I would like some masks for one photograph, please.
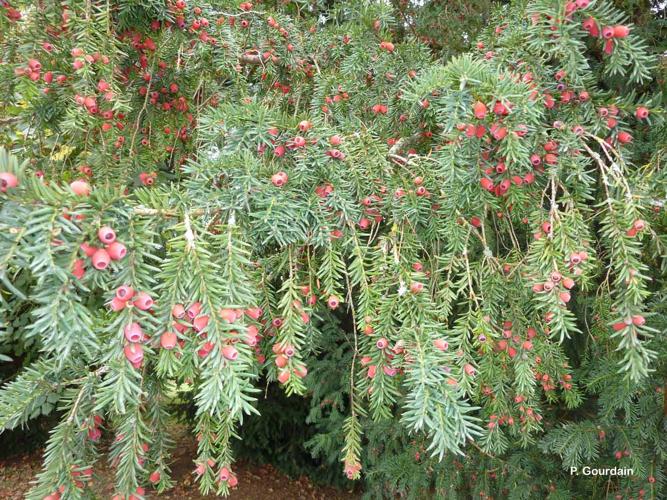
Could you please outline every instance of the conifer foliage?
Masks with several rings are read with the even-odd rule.
[[[0,102],[0,277],[3,338],[34,346],[40,356],[0,390],[0,430],[27,425],[31,418],[56,410],[63,416],[49,438],[42,467],[28,498],[91,498],[96,463],[107,458],[116,470],[116,498],[136,498],[170,489],[170,405],[177,397],[193,402],[198,455],[193,466],[200,491],[225,495],[237,484],[232,449],[267,382],[279,384],[287,394],[334,401],[336,412],[311,415],[322,429],[336,425],[337,458],[348,479],[358,479],[375,460],[365,447],[366,441],[403,432],[406,451],[418,443],[417,468],[446,474],[431,487],[454,498],[460,486],[477,495],[573,495],[564,470],[594,461],[635,468],[633,478],[613,478],[608,493],[657,498],[665,493],[662,393],[666,368],[664,290],[666,238],[663,111],[654,80],[659,64],[625,15],[604,1],[530,0],[500,7],[478,39],[426,36],[411,27],[439,2],[390,2],[126,0],[0,1],[1,81],[5,89]],[[323,434],[309,443],[318,454],[332,445]],[[524,490],[525,475],[534,480],[537,490]],[[488,3],[469,2],[473,13]]]

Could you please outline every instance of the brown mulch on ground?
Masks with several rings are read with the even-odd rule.
[[[238,461],[234,468],[239,480],[238,486],[231,494],[229,498],[233,500],[348,500],[360,498],[355,493],[333,488],[313,485],[307,477],[290,479],[270,465],[256,465]],[[173,456],[172,477],[176,484],[173,489],[160,495],[150,490],[146,491],[146,498],[190,500],[200,500],[218,498],[214,495],[204,496],[199,493],[193,475],[194,466],[193,460],[196,456],[196,442],[186,431],[179,434]],[[30,482],[41,469],[41,451],[15,456],[5,460],[0,460],[0,500],[21,500],[30,487]],[[113,494],[113,472],[103,457],[95,466],[94,490],[100,499],[110,499]]]

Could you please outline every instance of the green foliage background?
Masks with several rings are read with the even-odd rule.
[[[647,1],[593,2],[589,10],[609,24],[634,23],[631,37],[619,43],[611,56],[576,23],[564,23],[560,38],[550,37],[548,17],[566,7],[564,1],[258,2],[246,15],[232,1],[201,2],[201,16],[189,1],[183,13],[188,23],[206,15],[218,44],[202,42],[199,30],[153,29],[151,21],[174,21],[180,13],[162,1],[66,2],[43,5],[11,1],[25,16],[18,24],[1,17],[0,141],[12,154],[0,157],[0,170],[19,174],[20,190],[2,195],[0,249],[0,368],[7,383],[0,392],[0,441],[14,443],[23,426],[42,416],[59,419],[49,439],[43,470],[29,498],[42,498],[63,485],[65,498],[87,498],[95,493],[77,486],[71,471],[104,459],[88,436],[93,414],[103,416],[105,437],[114,440],[109,459],[117,466],[117,494],[129,498],[155,469],[163,474],[157,490],[170,487],[168,418],[179,415],[199,438],[198,465],[213,461],[199,480],[202,492],[229,492],[215,476],[238,456],[274,463],[292,475],[306,472],[317,481],[350,486],[340,467],[362,465],[359,488],[369,498],[614,498],[661,498],[667,486],[664,400],[667,375],[665,275],[666,178],[663,165],[667,135],[663,118],[667,38],[664,11]],[[221,307],[261,305],[265,312],[260,353],[239,342],[239,363],[197,357],[203,340],[191,335],[177,356],[147,341],[145,366],[136,371],[123,357],[122,326],[136,320],[157,339],[170,325],[171,305],[199,300],[212,318],[206,334],[221,346],[236,335],[216,314]],[[548,140],[559,141],[561,156],[533,185],[495,197],[478,186],[484,166],[504,159],[521,176],[530,171],[528,157]],[[101,224],[112,224],[129,249],[127,260],[103,274],[88,268],[84,279],[73,280],[70,270],[82,241],[91,241]],[[461,140],[458,124],[475,123],[470,108],[475,100],[512,102],[517,107],[503,124],[529,126],[525,140],[511,133],[504,142]],[[590,252],[569,304],[529,291],[576,249]],[[531,70],[541,92],[561,96],[556,73],[564,69],[573,92],[590,91],[591,101],[547,109],[533,102],[528,85],[509,76]],[[121,283],[153,292],[159,302],[154,314],[129,309],[114,314],[105,306]],[[534,324],[540,335],[515,358],[495,349],[509,318],[520,331]],[[271,347],[282,342],[298,348],[290,368],[307,365],[308,376],[279,385]],[[44,93],[45,85],[14,74],[38,53],[44,69],[69,77],[68,83]],[[634,477],[612,479],[569,475],[568,467],[584,465],[633,467]],[[316,143],[278,158],[274,142],[289,144],[302,120],[311,120]],[[189,109],[177,113],[166,91],[151,105],[145,74],[164,86],[176,81]],[[81,165],[92,166],[93,195],[85,200],[75,198],[65,184],[82,176]],[[70,52],[74,47],[111,57],[110,64],[90,63],[74,72]],[[75,104],[76,95],[98,95],[100,106],[115,115],[108,120]],[[523,405],[541,417],[524,425],[488,426],[499,416],[523,416]],[[342,135],[343,162],[327,157],[326,137]],[[388,358],[374,347],[381,335],[408,355]],[[535,377],[539,359],[558,388],[547,392]],[[612,325],[639,313],[647,326],[614,331]],[[618,107],[620,126],[609,128],[598,109]],[[638,238],[628,237],[625,230],[641,216],[650,228]],[[111,83],[115,98],[106,103],[96,89],[100,78]],[[260,66],[242,60],[254,50],[272,52]],[[289,172],[288,185],[278,190],[269,180],[278,170]],[[638,103],[652,109],[648,124],[632,118]],[[44,28],[58,26],[65,10],[71,15],[67,29],[56,36]],[[632,132],[633,145],[619,148],[618,129]],[[426,285],[423,295],[399,291],[415,281]],[[285,37],[265,23],[269,14],[290,33]],[[552,221],[553,236],[534,239],[546,220]],[[304,284],[320,297],[314,307],[305,303]],[[417,196],[415,178],[421,177],[432,198]],[[433,339],[450,341],[447,354],[432,348]],[[138,47],[148,36],[158,41],[155,52]],[[229,25],[233,16],[252,21],[247,29]],[[140,174],[155,173],[156,186],[143,186]],[[333,312],[325,304],[333,294],[344,303]],[[334,192],[323,199],[314,189],[329,185]],[[40,44],[48,38],[56,47],[46,56]],[[589,135],[582,139],[571,130],[580,123]],[[372,318],[373,335],[363,334],[366,317]],[[361,201],[379,195],[371,212]],[[368,378],[368,363],[378,366],[376,378]],[[608,137],[616,149],[612,151],[596,140]],[[285,325],[272,330],[269,323],[279,316]],[[395,51],[377,48],[391,39]],[[387,115],[371,108],[384,102]],[[340,102],[326,98],[347,93]]]

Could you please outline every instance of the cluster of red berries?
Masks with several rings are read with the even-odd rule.
[[[607,121],[606,124],[609,129],[617,128],[619,111],[618,107],[614,105],[610,105],[609,107],[602,107],[598,109],[598,116]],[[633,140],[633,136],[628,132],[624,130],[619,130],[616,134],[616,139],[620,145],[630,144]],[[646,116],[648,116],[648,109],[640,107],[636,111],[636,115],[640,120],[639,116],[644,116],[644,112],[641,110],[646,110]],[[614,142],[613,138],[610,136],[604,139],[608,145],[613,146]]]
[[[220,317],[225,321],[229,323],[233,323],[243,317],[245,311],[241,309],[221,309],[219,312]],[[238,356],[238,350],[230,343],[222,347],[221,352],[224,358],[230,361],[236,360]],[[255,329],[242,340],[249,345],[258,343],[257,342],[258,331]],[[208,346],[205,344],[204,349]]]
[[[40,80],[41,76],[41,71],[42,65],[38,60],[34,59],[29,59],[26,67],[19,67],[15,68],[14,72],[15,76],[24,76],[35,82]],[[52,82],[52,73],[50,77]]]
[[[543,145],[544,153],[541,157],[539,153],[533,153],[530,158],[531,164],[536,171],[540,172],[544,172],[544,168],[541,164],[552,165],[557,164],[559,155],[558,148],[558,144],[555,140],[550,140]]]
[[[311,287],[308,285],[303,285],[300,289],[302,296],[305,297],[307,305],[313,307],[317,302],[317,296],[313,293],[311,293]],[[302,319],[304,323],[308,323],[311,317],[303,309],[303,305],[302,300],[298,299],[293,302],[295,308],[300,311]],[[280,325],[272,325],[278,327],[282,325],[282,319],[277,318],[273,321],[279,320]],[[337,301],[333,308],[337,307],[338,304]],[[335,300],[339,300],[336,297],[332,296]]]
[[[144,357],[143,346],[143,342],[148,339],[138,323],[134,322],[125,327],[124,334],[126,341],[123,351],[126,358],[135,369],[141,368]]]
[[[617,322],[612,325],[612,329],[615,331],[621,331],[631,326],[640,327],[644,325],[646,320],[645,320],[644,316],[640,315],[633,315],[621,321]]]
[[[566,14],[571,14],[577,10],[582,10],[587,8],[590,4],[590,0],[571,0],[566,5]]]
[[[605,40],[604,51],[608,55],[612,53],[614,49],[614,40],[626,38],[630,32],[630,28],[624,25],[606,26],[600,30],[598,23],[591,15],[582,22],[582,28],[589,33],[589,35],[596,38],[600,36]]]
[[[488,191],[499,197],[507,194],[512,184],[517,186],[534,183],[535,177],[533,173],[529,172],[522,176],[518,175],[512,175],[503,158],[484,168],[484,175],[480,180],[480,184],[484,190]],[[483,139],[488,132],[491,138],[486,140],[491,143],[491,139],[495,141],[501,141],[507,136],[509,132],[502,122],[503,118],[511,113],[512,104],[496,100],[493,105],[492,111],[495,116],[495,120],[488,129],[484,124],[462,123],[457,124],[457,130],[464,133],[467,138]],[[489,113],[487,105],[480,101],[476,101],[472,107],[473,115],[478,120],[485,120]],[[516,136],[523,137],[527,132],[527,127],[519,124],[513,132]],[[483,151],[482,156],[485,162],[491,162],[491,151]],[[536,167],[535,162],[532,167]]]
[[[83,107],[87,110],[89,114],[93,115],[97,114],[99,110],[96,97],[94,96],[82,96],[76,93],[75,98],[75,102],[79,105]],[[112,115],[113,117],[113,113],[111,110]]]
[[[344,153],[337,149],[333,148],[326,151],[325,154],[333,159],[338,160],[344,160],[346,156]]]
[[[182,113],[186,113],[189,109],[189,105],[185,96],[170,96],[178,93],[179,89],[178,85],[173,81],[168,87],[163,85],[160,89],[151,91],[148,97],[149,104],[158,107],[163,111],[176,111]],[[148,88],[142,85],[139,89],[139,94],[145,97],[148,93]],[[153,79],[149,73],[145,73],[144,80],[148,79],[151,80]],[[160,77],[165,72],[161,70],[158,74]]]
[[[389,342],[386,338],[382,337],[376,340],[375,347],[380,353],[380,357],[376,358],[376,362],[382,366],[383,373],[387,376],[392,377],[403,371],[391,366],[392,360],[398,355],[403,355],[405,352],[405,346],[403,341],[401,340],[396,341],[394,345],[390,347]],[[372,360],[372,358],[368,356],[364,356],[361,361],[363,367],[369,363],[367,375],[371,379],[375,377],[377,369],[377,364],[369,364]]]
[[[205,331],[210,320],[209,316],[201,313],[202,307],[201,302],[194,302],[186,308],[183,304],[176,304],[172,307],[171,314],[174,320],[172,326],[175,331],[181,334],[186,334],[189,330],[193,330],[200,338],[206,340],[208,336]],[[176,333],[172,331],[167,331],[162,334],[160,338],[160,343],[161,347],[167,350],[173,349],[179,341]],[[198,350],[198,355],[203,358],[207,356],[214,348],[214,344],[207,340],[202,347]],[[183,340],[179,345],[183,346]]]
[[[233,488],[238,485],[238,478],[232,471],[229,467],[222,467],[218,473],[218,477],[221,482],[226,483],[229,487]],[[206,463],[201,463],[197,465],[194,472],[197,476],[201,476],[205,474],[207,468],[213,469],[217,465],[213,459],[208,459]]]
[[[580,266],[588,259],[588,253],[585,251],[577,251],[579,252],[574,252],[566,259],[566,263],[570,271],[575,276],[579,276],[584,272]]]
[[[293,150],[303,148],[307,146],[307,142],[305,138],[301,136],[296,136],[284,144],[275,145],[277,141],[276,137],[280,134],[277,128],[272,128],[267,131],[275,139],[271,139],[274,146],[273,152],[276,157],[283,157],[289,148]],[[345,160],[345,154],[335,147],[342,144],[343,140],[340,135],[334,135],[329,138],[329,144],[333,147],[324,153],[333,159],[341,160]],[[282,187],[288,182],[288,175],[282,170],[271,176],[271,182],[277,187]],[[303,133],[307,132],[313,127],[310,121],[305,120],[299,123],[299,130]],[[265,144],[260,144],[257,151],[262,154],[265,148]],[[316,144],[318,139],[312,139],[310,144]]]
[[[626,235],[632,238],[636,236],[636,235],[644,230],[646,226],[646,222],[641,219],[636,219],[633,223],[631,227],[626,231]]]
[[[544,221],[540,226],[538,230],[534,233],[533,234],[534,240],[538,240],[544,237],[544,236],[548,236],[552,234],[552,226],[550,222],[546,221]]]
[[[494,349],[498,352],[506,352],[512,358],[516,357],[519,348],[525,351],[531,351],[533,347],[532,339],[536,337],[538,331],[532,327],[527,328],[526,333],[526,337],[523,338],[512,331],[513,325],[512,321],[504,321],[503,323],[502,338],[495,343]]]
[[[493,429],[501,425],[506,425],[513,426],[515,422],[513,417],[509,416],[501,416],[499,417],[492,413],[489,417],[489,421],[487,425],[488,429]]]
[[[125,336],[128,341],[124,348],[124,354],[128,361],[132,364],[134,368],[138,369],[141,367],[144,357],[142,342],[149,339],[149,337],[145,336],[140,326],[136,323],[132,323],[125,328]]]
[[[285,28],[280,26],[280,25],[274,18],[270,17],[268,19],[267,17],[267,22],[268,26],[278,31],[279,34],[285,39],[289,37],[289,33]]]
[[[132,73],[136,71],[138,66],[140,78],[154,89],[149,92],[149,86],[141,85],[138,89],[139,95],[147,98],[147,102],[165,112],[173,112],[186,113],[187,125],[179,127],[165,127],[164,132],[168,135],[172,134],[178,139],[185,142],[188,138],[187,126],[192,126],[194,118],[189,111],[190,107],[186,97],[178,95],[180,89],[178,84],[167,71],[169,66],[164,60],[157,60],[157,72],[151,73],[149,67],[149,57],[157,48],[154,40],[139,32],[133,31],[125,31],[118,36],[120,40],[129,39],[131,45],[138,53],[137,64],[129,65],[123,68],[117,76],[118,81],[122,84],[127,84]],[[148,136],[150,129],[142,127],[141,132],[144,136],[140,141],[143,146],[150,146],[150,140]],[[121,136],[117,138],[115,145],[117,149],[122,148],[126,138]],[[203,17],[201,20],[195,20],[196,26],[208,27],[208,21]],[[106,122],[102,124],[102,131],[109,131],[112,127],[111,123]],[[160,29],[161,25],[160,21],[154,21],[151,26],[156,31]],[[120,130],[124,130],[124,124],[119,120],[115,126]],[[173,152],[173,146],[166,146],[167,152]],[[121,112],[115,116],[120,119],[124,118]],[[172,27],[171,23],[165,21],[165,27]],[[206,37],[208,42],[215,43],[214,39]],[[217,103],[217,99],[211,99],[210,104]],[[201,34],[206,35],[205,30]]]
[[[425,186],[423,186],[424,179],[420,176],[414,176],[413,182],[416,187],[414,192],[417,196],[422,197],[430,198],[430,193]]]
[[[575,281],[568,277],[563,277],[561,273],[557,271],[551,272],[551,274],[549,279],[542,283],[536,283],[532,288],[533,292],[538,293],[557,293],[560,301],[564,304],[568,303],[571,299],[571,295],[568,290],[572,289],[575,285]]]
[[[84,165],[77,166],[77,170],[82,174],[88,177],[92,177],[93,176],[93,172],[92,168],[88,165]]]
[[[185,18],[182,12],[186,9],[186,4],[185,0],[177,0],[171,5],[171,9],[174,15],[174,24],[180,29],[184,29],[186,26]],[[165,21],[165,27],[170,27],[172,23]],[[157,25],[159,30],[160,25],[158,20]]]
[[[194,33],[201,30],[199,37],[200,41],[214,45],[217,43],[217,39],[210,37],[206,29],[210,24],[209,20],[205,17],[201,17],[201,9],[198,7],[192,10],[196,17],[193,20],[190,26],[190,31]]]
[[[519,186],[526,184],[532,184],[536,178],[532,172],[526,173],[523,177],[519,175],[510,175],[509,169],[504,161],[498,161],[495,165],[487,167],[484,171],[485,177],[480,178],[480,184],[482,188],[498,197],[507,195],[512,184]]]
[[[279,91],[285,96],[289,94],[291,90],[291,86],[288,84],[284,84],[279,81],[277,81],[273,84],[272,88],[277,91]]]
[[[278,372],[278,381],[282,384],[287,383],[291,377],[293,375],[299,378],[304,378],[308,372],[306,366],[302,363],[294,361],[294,358],[297,353],[295,347],[287,343],[275,343],[272,348],[273,353],[276,355],[274,362],[279,371]]]
[[[234,487],[238,485],[238,480],[235,474],[233,474],[231,470],[227,467],[222,467],[218,475],[220,482],[227,483],[229,487]]]
[[[315,189],[315,194],[320,198],[324,199],[328,197],[334,191],[334,187],[333,185],[329,183],[325,183],[325,184],[318,185]]]
[[[171,314],[174,319],[173,326],[174,330],[182,334],[186,333],[191,328],[198,334],[206,335],[204,331],[208,324],[210,319],[209,315],[201,315],[202,306],[200,302],[195,302],[186,308],[183,304],[178,303],[172,307]],[[162,347],[169,350],[174,348],[176,343],[176,335],[169,332],[162,334],[161,343]]]
[[[570,104],[580,104],[590,101],[590,94],[584,89],[577,94],[573,89],[568,88],[566,81],[566,72],[561,69],[556,72],[554,76],[557,82],[556,89],[560,94],[558,103],[563,105]],[[553,96],[549,92],[544,92],[543,104],[548,109],[553,109],[557,103]],[[575,125],[572,130],[577,135],[583,135],[584,129],[579,125]],[[565,124],[559,121],[555,121],[553,126],[555,129],[564,130]]]
[[[80,249],[90,260],[94,268],[98,270],[106,270],[111,261],[120,261],[126,256],[127,252],[126,246],[116,240],[116,235],[112,228],[105,226],[98,230],[98,239],[104,245],[103,249],[85,242],[80,245]],[[85,263],[84,259],[76,259],[73,265],[73,275],[81,280],[85,274]]]
[[[325,98],[325,103],[328,105],[341,102],[341,101],[345,101],[349,100],[349,96],[348,92],[343,89],[342,85],[339,85],[337,90],[339,91],[332,97],[328,95]]]
[[[176,304],[172,307],[173,329],[180,334],[186,334],[191,328],[205,342],[198,351],[198,355],[202,358],[206,357],[215,347],[214,343],[208,340],[208,336],[205,330],[210,320],[209,316],[201,313],[201,303],[196,302],[185,308],[184,304]],[[250,324],[245,327],[246,332],[244,338],[233,338],[221,348],[221,355],[230,362],[238,359],[238,351],[233,344],[241,341],[252,347],[257,347],[261,336],[256,325]],[[243,318],[244,314],[253,320],[258,321],[263,313],[261,308],[255,307],[246,309],[237,309],[223,308],[218,313],[219,317],[227,323],[232,324]],[[176,346],[178,336],[173,332],[164,332],[160,339],[160,343],[163,348],[170,350]],[[181,347],[184,341],[180,341]],[[232,334],[237,334],[234,330]]]
[[[152,75],[149,71],[147,51],[152,53],[155,49],[155,42],[149,38],[142,39],[143,34],[135,32],[126,32],[121,35],[121,39],[131,37],[132,45],[139,53],[138,61],[142,72],[141,79],[155,89],[149,92],[149,88],[145,85],[140,86],[138,90],[139,95],[147,98],[147,102],[165,112],[172,112],[187,113],[186,118],[189,125],[193,124],[194,118],[189,111],[190,107],[186,97],[178,95],[180,89],[178,83],[172,80],[171,75],[167,73],[168,66],[167,62],[161,60],[157,61],[158,71]],[[173,134],[178,139],[185,141],[188,137],[186,126],[172,128],[167,126],[163,129],[166,135]],[[130,72],[134,70],[134,65],[124,68],[119,78],[123,82],[127,82],[130,76]],[[141,131],[144,136],[141,141],[142,145],[148,146],[150,141],[146,134],[150,131],[144,127]],[[173,148],[169,146],[166,151],[170,152]],[[202,24],[208,25],[208,21]]]
[[[127,360],[137,369],[141,367],[144,358],[143,347],[143,343],[151,339],[144,333],[139,323],[133,322],[125,326],[124,331],[124,337],[126,342],[124,348],[124,354]],[[150,310],[154,304],[153,300],[146,292],[140,292],[136,294],[132,288],[124,285],[117,289],[111,306],[113,310],[119,310],[130,305],[145,311]]]
[[[535,379],[541,383],[542,387],[545,392],[554,391],[556,387],[551,378],[548,374],[537,371],[535,373]],[[572,375],[568,374],[564,374],[561,380],[559,380],[559,383],[562,388],[567,391],[572,389]]]
[[[110,303],[110,307],[112,311],[117,312],[131,305],[142,311],[148,311],[153,307],[154,301],[150,295],[145,292],[137,292],[131,287],[127,285],[122,285],[116,289],[114,296]]]
[[[367,217],[363,216],[358,223],[359,227],[364,230],[368,229],[371,225],[372,221],[367,218],[372,217],[375,223],[379,223],[384,219],[379,209],[372,205],[382,203],[382,198],[376,194],[372,194],[362,199],[361,203],[364,208],[364,212]],[[413,180],[415,187],[414,194],[420,197],[430,198],[430,194],[426,187],[422,185],[425,180],[420,176],[416,176]],[[398,187],[393,193],[395,197],[399,199],[405,196],[408,192],[402,187]],[[387,194],[387,187],[381,186],[379,190],[382,195]],[[414,193],[410,189],[408,193]],[[417,293],[421,290],[419,290],[413,293]]]
[[[296,347],[285,341],[277,342],[272,346],[272,350],[275,355],[274,362],[278,370],[278,381],[282,384],[286,383],[293,375],[299,378],[304,378],[308,372],[306,366],[298,360]],[[300,299],[295,299],[292,303],[293,306],[300,315],[303,322],[307,324],[310,320],[310,315],[304,308],[304,302]],[[307,306],[314,306],[317,301],[317,296],[311,293],[311,289],[309,285],[305,285],[301,287],[301,294],[305,297]],[[274,317],[270,325],[276,330],[282,327],[283,323],[283,319],[279,317]],[[334,300],[330,305],[337,307],[337,298],[332,296]]]
[[[280,132],[277,128],[273,127],[268,130],[268,134],[272,137],[271,142],[274,146],[273,153],[276,157],[280,158],[284,156],[288,150],[295,150],[307,147],[307,140],[302,136],[298,135],[286,141],[285,144],[277,144]],[[261,155],[264,151],[264,146],[260,145],[257,150]],[[311,144],[315,144],[318,139],[310,139]],[[307,123],[308,125],[311,122],[303,121],[300,125]],[[305,131],[309,130],[310,126],[308,126]],[[299,130],[302,130],[301,125]]]
[[[532,407],[527,407],[522,404],[520,404],[518,409],[521,414],[519,417],[519,421],[524,427],[526,423],[530,421],[538,422],[542,421],[543,417],[541,414],[535,413]],[[523,401],[523,396],[515,396],[515,403],[519,404]]]
[[[141,172],[139,175],[139,179],[141,183],[145,186],[152,186],[155,182],[157,178],[157,173],[153,171],[154,172]]]
[[[383,219],[379,208],[372,206],[381,202],[382,202],[382,198],[376,194],[372,194],[361,199],[361,204],[364,208],[364,216],[362,216],[358,222],[359,227],[363,230],[367,230],[371,226],[372,222],[369,218],[370,216],[376,223],[380,223]]]
[[[97,53],[91,54],[86,54],[84,50],[78,47],[74,47],[70,53],[73,59],[72,66],[75,71],[81,70],[83,68],[88,64],[94,64],[100,62],[105,65],[109,65],[110,61],[108,56]]]

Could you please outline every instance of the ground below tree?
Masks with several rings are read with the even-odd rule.
[[[314,485],[307,477],[289,478],[270,465],[258,465],[246,462],[237,462],[235,468],[240,483],[228,498],[234,500],[275,499],[288,500],[344,500],[360,498],[356,494],[342,490]],[[191,500],[214,499],[214,495],[204,496],[199,493],[193,472],[194,468],[193,460],[196,456],[196,443],[188,431],[182,430],[177,434],[172,466],[172,475],[176,483],[173,489],[158,496],[155,492],[147,490],[147,498]],[[43,450],[39,449],[29,453],[19,454],[6,459],[0,459],[0,499],[7,500],[23,499],[30,487],[30,482],[40,470]],[[96,467],[94,490],[101,500],[111,498],[113,491],[113,471],[102,456]]]

